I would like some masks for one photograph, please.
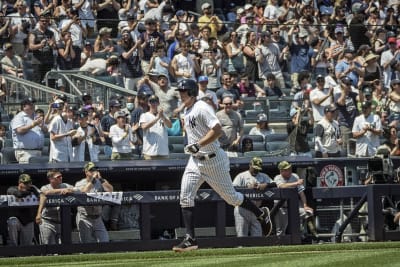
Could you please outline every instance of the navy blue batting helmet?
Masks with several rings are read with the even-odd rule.
[[[176,90],[180,91],[182,90],[186,90],[188,91],[188,95],[192,97],[197,97],[198,93],[198,87],[196,81],[195,81],[191,79],[182,79],[178,84],[178,86]]]

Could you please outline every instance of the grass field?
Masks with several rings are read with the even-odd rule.
[[[377,266],[381,267],[390,266],[400,266],[400,242],[381,242],[379,243],[356,243],[334,244],[287,246],[255,247],[249,248],[219,249],[200,249],[196,251],[184,253],[175,253],[171,251],[137,252],[70,255],[38,257],[10,258],[0,258],[0,266],[27,266],[31,267],[44,266],[75,266],[79,267],[96,266],[111,266],[115,267],[124,266],[138,267],[163,266],[171,267],[182,266],[214,266],[244,267],[251,266],[285,267],[298,266],[304,267],[315,266],[335,266],[352,267],[361,266],[366,267]]]

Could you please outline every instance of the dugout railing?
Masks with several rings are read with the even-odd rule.
[[[170,249],[180,241],[175,239],[167,240],[152,239],[151,233],[152,229],[152,206],[174,203],[179,206],[179,190],[169,190],[167,191],[153,191],[121,192],[93,194],[48,195],[46,205],[50,207],[60,207],[61,222],[61,245],[37,245],[21,247],[10,247],[6,246],[0,247],[0,256],[16,256],[39,255],[98,252],[134,251]],[[273,235],[266,237],[249,237],[241,238],[225,236],[226,218],[226,203],[214,191],[209,189],[199,190],[196,199],[196,205],[211,202],[215,206],[214,213],[210,212],[202,216],[209,216],[214,219],[216,236],[208,238],[198,238],[199,246],[205,248],[220,247],[257,246],[301,244],[299,209],[298,208],[299,202],[296,189],[282,189],[272,188],[263,192],[246,189],[241,190],[248,198],[256,200],[287,200],[289,224],[287,231],[287,235],[278,237]],[[73,207],[85,205],[107,205],[121,205],[138,204],[140,208],[140,234],[141,240],[103,243],[73,244],[71,238],[72,228],[71,213]],[[36,200],[25,200],[23,205],[11,196],[2,195],[0,208],[21,207],[28,205],[33,206]],[[181,216],[180,212],[176,214],[166,214],[163,216]],[[181,223],[175,227],[182,227],[182,219]]]

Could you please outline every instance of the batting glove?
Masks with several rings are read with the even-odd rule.
[[[184,150],[186,153],[195,154],[199,151],[200,147],[198,143],[192,143],[194,144],[190,144],[186,146],[185,146]]]

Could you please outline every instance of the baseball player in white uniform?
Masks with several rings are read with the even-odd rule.
[[[186,229],[186,235],[183,241],[172,249],[177,252],[190,251],[198,248],[194,232],[194,202],[197,191],[203,182],[207,182],[228,204],[235,206],[240,206],[253,212],[260,221],[263,227],[264,232],[268,233],[271,226],[268,208],[259,209],[253,202],[234,189],[229,172],[229,159],[227,155],[220,147],[218,138],[222,132],[221,124],[217,118],[212,107],[205,102],[197,99],[198,89],[196,82],[190,79],[184,79],[179,82],[177,90],[179,91],[181,100],[185,107],[184,114],[184,120],[186,132],[188,140],[188,144],[185,148],[186,153],[191,154],[184,173],[181,184],[180,202],[184,224]]]
[[[245,171],[238,174],[235,178],[233,182],[234,187],[244,188],[248,188],[262,191],[268,188],[272,188],[277,186],[270,177],[266,174],[261,172],[263,164],[262,159],[258,157],[254,157],[250,162],[249,169]],[[236,206],[234,210],[235,224],[236,232],[238,237],[251,236],[262,236],[263,233],[261,225],[259,221],[253,213],[246,209],[239,206]],[[253,201],[258,208],[262,205],[261,200]],[[270,233],[264,233],[267,235],[271,234]]]

